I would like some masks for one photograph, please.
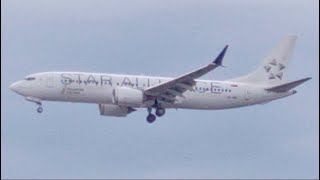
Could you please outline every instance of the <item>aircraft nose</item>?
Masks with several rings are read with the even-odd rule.
[[[15,92],[18,92],[19,87],[18,89],[20,82],[16,82],[10,85],[10,89]]]

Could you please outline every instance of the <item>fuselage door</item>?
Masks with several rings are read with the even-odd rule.
[[[250,101],[252,97],[252,91],[249,89],[247,89],[245,95],[245,101]]]
[[[45,80],[46,86],[48,88],[54,88],[54,76],[52,75],[48,75]]]

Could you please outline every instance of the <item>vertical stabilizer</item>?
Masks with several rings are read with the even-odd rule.
[[[288,36],[282,40],[269,54],[262,62],[257,68],[256,70],[249,74],[241,77],[230,80],[230,81],[261,85],[272,86],[278,85],[282,84],[286,82],[285,77],[286,77],[286,73],[289,62],[291,59],[295,43],[295,42],[297,38],[296,36]]]

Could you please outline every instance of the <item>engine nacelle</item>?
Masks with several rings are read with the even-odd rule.
[[[109,116],[121,117],[125,117],[128,114],[134,111],[137,111],[134,108],[121,106],[108,104],[99,104],[100,115]]]
[[[113,102],[114,104],[126,106],[131,107],[140,107],[143,101],[143,92],[140,90],[131,88],[123,87],[119,87],[113,90]]]

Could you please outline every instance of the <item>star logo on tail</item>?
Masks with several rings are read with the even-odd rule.
[[[269,73],[268,79],[270,80],[273,79],[277,79],[277,78],[281,80],[283,76],[283,72],[282,72],[286,67],[286,66],[278,62],[277,61],[274,57],[272,60],[270,60],[268,64],[264,66],[264,69],[266,73]]]

